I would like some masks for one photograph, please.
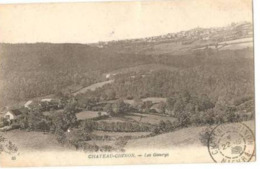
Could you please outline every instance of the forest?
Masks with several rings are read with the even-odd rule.
[[[45,96],[51,94],[56,94],[66,87],[80,86],[84,87],[103,80],[103,73],[133,65],[138,65],[152,62],[152,59],[148,56],[140,56],[136,54],[121,54],[109,49],[101,49],[87,45],[77,44],[59,44],[38,43],[34,44],[0,44],[1,69],[0,70],[0,107],[31,99],[36,97]]]
[[[0,107],[12,105],[35,98],[52,94],[58,101],[50,109],[50,105],[41,103],[29,109],[22,108],[23,113],[17,120],[12,122],[12,129],[17,129],[29,131],[39,131],[54,134],[59,143],[90,151],[111,151],[115,148],[108,145],[100,146],[88,143],[92,140],[103,140],[108,141],[112,139],[119,141],[114,145],[122,145],[116,148],[120,150],[130,139],[135,139],[154,136],[187,127],[196,126],[212,125],[231,122],[239,122],[254,119],[254,61],[252,48],[246,48],[234,50],[222,50],[207,48],[202,50],[190,51],[181,55],[172,53],[158,54],[132,53],[131,51],[123,53],[109,48],[98,48],[93,46],[78,44],[53,44],[40,43],[36,44],[0,44],[1,67],[0,72]],[[113,81],[93,90],[77,94],[72,89],[77,87],[82,88],[108,80]],[[95,118],[84,120],[77,119],[77,112],[90,111],[98,112],[99,116]],[[116,132],[120,133],[124,132],[128,133],[127,137],[121,136],[117,139],[107,135],[96,135],[97,130],[107,133]],[[147,98],[160,98],[165,100],[158,103],[154,103],[150,101],[143,101]],[[134,136],[130,134],[136,132],[145,132],[149,134]],[[158,117],[159,121],[152,122],[152,116]],[[9,126],[8,121],[1,119],[4,125]],[[148,122],[140,120],[148,115]],[[106,74],[114,74],[111,78],[106,78]],[[101,111],[109,113],[101,117]],[[133,119],[136,117],[141,117],[139,121]],[[66,91],[69,87],[73,88]],[[167,120],[174,119],[174,121]]]
[[[167,97],[178,91],[187,90],[193,93],[200,94],[207,93],[214,103],[218,100],[220,96],[228,102],[245,95],[253,95],[253,75],[253,52],[252,48],[248,48],[236,50],[226,50],[220,51],[211,49],[207,49],[199,51],[192,51],[188,54],[180,55],[169,54],[151,55],[128,53],[121,54],[120,52],[110,50],[109,48],[103,49],[86,45],[76,44],[51,44],[39,43],[37,44],[0,44],[1,67],[0,72],[0,94],[1,106],[51,94],[57,94],[68,87],[75,86],[85,87],[100,81],[104,81],[104,74],[111,71],[138,65],[157,64],[169,66],[175,69],[167,72],[167,70],[135,72],[129,72],[122,74],[118,74],[114,84],[108,84],[102,89],[97,90],[95,94],[102,93],[116,93],[116,98],[126,97],[126,98],[155,96],[160,97]],[[106,92],[101,91],[106,89]]]
[[[166,56],[167,64],[173,66],[178,65],[179,68],[173,71],[167,70],[145,71],[124,73],[116,76],[114,83],[104,85],[104,86],[94,91],[89,91],[84,94],[77,95],[78,100],[92,97],[104,100],[110,100],[123,98],[128,99],[152,97],[162,97],[166,98],[174,96],[177,93],[185,91],[191,93],[189,94],[201,97],[206,93],[212,103],[218,103],[233,104],[238,98],[249,96],[254,97],[254,87],[253,58],[246,57],[252,55],[252,49],[245,49],[240,51],[222,51],[208,56],[203,54],[198,56],[182,56],[176,57]]]

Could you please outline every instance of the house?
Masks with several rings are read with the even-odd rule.
[[[105,77],[107,80],[112,79],[114,78],[112,77],[114,77],[118,74],[114,73],[109,73],[105,75]]]
[[[41,102],[50,102],[54,99],[48,98],[44,98],[46,99],[42,99]]]
[[[111,75],[109,73],[108,75],[107,73],[106,78],[109,79]]]
[[[102,111],[104,112],[99,112],[99,116],[108,116],[111,115],[107,112]]]
[[[21,111],[17,109],[12,109],[14,110],[10,110],[5,113],[4,118],[8,120],[8,121],[12,121],[18,119],[16,118],[20,118],[18,117],[23,113]]]
[[[33,102],[34,101],[30,100],[28,101],[24,104],[24,108],[25,107],[29,109],[32,108],[30,106]]]

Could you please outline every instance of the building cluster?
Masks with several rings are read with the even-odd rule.
[[[45,99],[37,100],[30,100],[21,106],[11,107],[13,108],[7,107],[5,107],[3,111],[1,113],[3,118],[9,122],[11,122],[17,120],[23,113],[28,112],[33,109],[37,109],[42,112],[47,111],[61,109],[62,107],[62,106],[59,100],[57,100],[50,98],[43,98]]]
[[[186,31],[182,31],[175,33],[170,33],[163,35],[137,39],[120,40],[116,41],[106,42],[100,42],[94,45],[95,46],[104,48],[104,47],[116,44],[131,44],[148,42],[149,43],[155,43],[171,41],[172,42],[178,42],[185,45],[186,44],[190,44],[194,41],[199,40],[212,41],[219,42],[244,38],[251,37],[253,36],[253,26],[251,23],[247,22],[243,22],[241,23],[233,23],[228,26],[224,27],[202,28],[196,28]]]

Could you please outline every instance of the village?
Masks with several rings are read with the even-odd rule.
[[[127,44],[131,45],[131,43],[147,43],[147,45],[154,43],[173,42],[183,44],[191,44],[196,41],[198,40],[207,41],[218,42],[222,42],[231,40],[244,38],[251,37],[253,34],[252,28],[252,24],[248,22],[241,22],[239,23],[233,23],[228,26],[224,27],[214,28],[195,28],[191,30],[186,31],[182,31],[175,33],[170,33],[165,35],[149,37],[140,39],[133,39],[108,42],[100,42],[97,44],[93,44],[93,46],[97,45],[97,47],[102,48],[108,47],[111,45],[119,43],[123,45],[127,45]]]

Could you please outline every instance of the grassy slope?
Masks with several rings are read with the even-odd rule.
[[[43,151],[64,151],[69,149],[64,147],[60,144],[59,144],[55,138],[55,136],[50,134],[45,134],[41,132],[30,132],[19,130],[11,130],[13,131],[4,132],[0,132],[1,136],[2,135],[8,140],[12,142],[17,146],[19,151],[36,151],[34,150]]]
[[[161,64],[144,64],[135,66],[130,67],[126,67],[121,69],[119,69],[109,72],[109,74],[122,74],[132,72],[149,71],[148,72],[150,71],[163,70],[175,71],[178,70],[178,69],[174,67]]]
[[[154,137],[144,138],[145,139],[130,140],[126,146],[125,149],[171,149],[190,146],[201,147],[202,145],[199,139],[199,133],[206,127],[190,127],[188,128],[184,128],[177,131],[163,134]],[[246,121],[248,122],[243,122],[254,131],[254,121]]]
[[[187,147],[200,147],[203,149],[205,149],[200,142],[198,137],[200,132],[204,127],[197,127],[191,128],[185,128],[174,132],[162,134],[154,137],[139,139],[134,140],[130,140],[127,144],[125,148],[126,150],[141,149],[174,149],[176,148],[186,150],[190,152],[191,150]],[[57,142],[54,135],[48,134],[44,134],[41,132],[29,132],[18,130],[13,130],[5,133],[1,132],[0,134],[9,140],[16,144],[20,152],[29,151],[63,151],[71,149],[69,147],[64,147]],[[243,122],[248,126],[254,131],[254,121]],[[110,133],[113,134],[119,134],[117,133]],[[140,132],[143,134],[145,132]],[[141,133],[137,133],[138,135]],[[100,134],[102,133],[97,132]]]
[[[88,91],[89,90],[93,91],[100,87],[105,86],[103,85],[111,83],[115,80],[110,80],[106,81],[93,84],[87,87],[83,88],[73,94],[76,95],[82,93],[84,93]]]
[[[149,113],[151,114],[136,113],[133,113],[125,115],[126,118],[131,119],[138,122],[147,123],[158,125],[159,124],[161,120],[166,121],[168,120],[172,122],[176,121],[176,118],[172,117],[165,116],[156,114],[153,114]]]

